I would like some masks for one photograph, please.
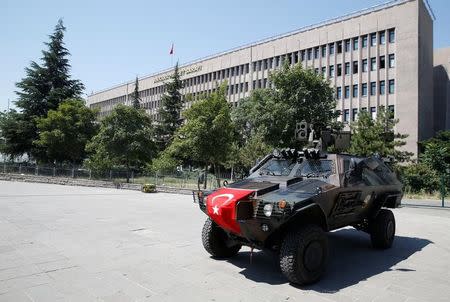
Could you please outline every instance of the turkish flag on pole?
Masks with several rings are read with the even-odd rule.
[[[173,55],[174,51],[174,45],[173,42],[169,53],[171,55]]]

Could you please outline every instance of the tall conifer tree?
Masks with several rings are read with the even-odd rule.
[[[183,87],[179,72],[178,61],[175,66],[174,73],[171,78],[171,81],[165,84],[166,92],[162,97],[162,105],[159,111],[160,118],[158,127],[157,128],[158,139],[161,148],[165,148],[172,140],[175,132],[182,124],[181,112],[183,104],[182,97],[180,91]]]
[[[61,18],[57,24],[53,33],[49,35],[50,41],[45,43],[47,49],[42,51],[41,65],[32,61],[29,67],[25,68],[26,76],[15,85],[20,90],[16,91],[18,98],[15,105],[20,109],[20,113],[16,113],[20,126],[18,129],[1,129],[1,131],[10,135],[4,139],[7,143],[14,147],[11,154],[23,152],[45,161],[45,153],[37,146],[32,143],[38,138],[36,122],[37,118],[46,117],[48,110],[56,110],[61,102],[70,98],[80,98],[85,86],[78,80],[71,79],[70,72],[71,67],[67,58],[70,54],[66,47],[63,40],[66,29]]]
[[[133,101],[132,104],[135,109],[139,109],[140,107],[140,100],[141,102],[139,95],[139,83],[137,75],[136,77],[135,84],[135,88],[133,93],[132,100]]]

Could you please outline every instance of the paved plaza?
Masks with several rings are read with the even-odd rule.
[[[133,191],[12,182],[0,182],[0,301],[188,301],[404,301],[450,301],[450,208],[422,207],[420,203],[394,210],[397,221],[397,236],[392,249],[384,251],[371,249],[368,235],[349,228],[329,233],[331,257],[328,272],[318,284],[306,287],[296,287],[289,284],[279,271],[275,254],[256,251],[250,264],[250,249],[244,248],[238,256],[229,260],[212,260],[202,247],[200,235],[205,216],[191,200],[191,196],[159,193],[147,194]]]

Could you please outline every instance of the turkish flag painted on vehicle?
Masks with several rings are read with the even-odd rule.
[[[211,194],[207,196],[207,213],[210,218],[220,226],[225,229],[239,235],[241,232],[240,227],[236,220],[236,203],[240,200],[244,199],[254,192],[254,190],[250,190],[227,188],[220,188],[220,189]]]

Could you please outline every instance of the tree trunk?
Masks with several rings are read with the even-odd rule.
[[[129,183],[129,165],[127,161],[126,168],[126,182]]]
[[[206,191],[207,185],[207,173],[208,165],[206,162],[204,172],[204,188]]]

